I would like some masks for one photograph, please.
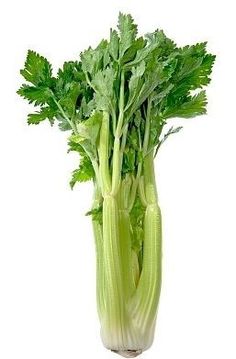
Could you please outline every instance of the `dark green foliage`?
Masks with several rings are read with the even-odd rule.
[[[29,101],[29,103],[32,103],[36,105],[43,105],[47,103],[51,100],[52,96],[51,92],[49,88],[44,86],[34,86],[26,85],[24,84],[18,91],[17,93]]]
[[[25,78],[25,80],[35,85],[36,86],[45,85],[50,86],[50,85],[52,81],[52,69],[51,65],[46,58],[43,57],[31,50],[29,50],[27,56],[25,64],[25,68],[20,71],[21,75]]]
[[[70,185],[72,189],[77,182],[85,182],[90,180],[94,178],[94,172],[90,159],[86,156],[85,156],[81,158],[79,168],[73,171],[71,180],[70,181]]]
[[[54,78],[52,71],[52,67],[47,59],[33,51],[29,50],[27,56],[24,69],[20,71],[27,83],[22,85],[17,93],[34,105],[39,107],[36,112],[28,115],[28,124],[38,124],[48,118],[52,126],[56,120],[60,129],[64,131],[71,131],[72,135],[69,140],[69,151],[77,151],[82,157],[79,168],[73,172],[70,184],[72,188],[75,183],[93,179],[95,175],[93,166],[96,161],[99,167],[97,150],[102,116],[102,111],[108,111],[110,120],[110,143],[109,162],[112,166],[113,141],[120,111],[121,73],[124,78],[123,128],[121,134],[121,139],[124,143],[123,150],[123,159],[121,171],[122,179],[127,172],[136,175],[138,165],[150,151],[156,153],[160,146],[170,135],[179,131],[180,127],[172,128],[166,133],[164,129],[168,119],[176,117],[189,118],[206,113],[207,100],[205,91],[201,89],[209,83],[215,56],[207,53],[206,42],[180,48],[164,34],[163,30],[157,30],[142,37],[137,35],[137,28],[131,16],[120,13],[118,20],[118,30],[110,30],[110,36],[108,40],[102,40],[95,49],[89,48],[82,53],[77,61],[65,62]],[[148,124],[149,129],[148,142],[144,144],[145,130]],[[126,124],[128,130],[126,139],[123,131]]]
[[[53,108],[46,106],[48,107],[42,107],[40,111],[33,114],[29,114],[28,117],[28,124],[38,124],[42,121],[46,119],[48,119],[53,126],[54,120],[54,118],[57,114],[57,110]]]
[[[86,216],[92,216],[92,220],[97,222],[102,225],[102,216],[103,218],[102,212],[103,214],[102,209],[102,205],[98,207],[91,210],[86,213]]]

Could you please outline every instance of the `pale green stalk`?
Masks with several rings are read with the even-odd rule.
[[[105,305],[104,302],[104,265],[103,260],[104,262],[103,253],[103,244],[102,225],[97,220],[93,220],[92,222],[93,226],[93,230],[95,242],[96,256],[96,283],[97,303],[98,313],[100,320],[102,317]],[[93,209],[94,209],[98,208],[101,204],[101,193],[95,181],[94,186],[94,190]]]
[[[120,182],[121,176],[121,164],[122,159],[120,149],[120,139],[122,135],[122,129],[124,118],[124,74],[122,71],[121,76],[120,92],[119,103],[119,114],[117,126],[115,133],[114,146],[113,153],[113,157],[112,178],[112,195],[116,195],[119,189]]]
[[[142,340],[142,349],[147,349],[152,344],[158,303],[161,285],[161,216],[160,209],[157,202],[157,196],[153,163],[153,158],[151,152],[144,161],[144,175],[145,197],[146,210],[145,214],[144,229],[143,260],[142,272],[141,273],[137,289],[131,301],[132,314],[135,319],[135,323],[140,332]]]
[[[153,151],[144,158],[143,165],[143,173],[141,177],[142,168],[140,164],[136,178],[126,177],[120,184],[120,175],[114,164],[120,168],[120,162],[113,161],[113,170],[111,179],[109,170],[107,153],[109,144],[109,137],[107,123],[108,118],[105,112],[103,119],[101,130],[99,150],[99,161],[103,200],[103,229],[102,234],[103,246],[98,246],[98,252],[102,250],[101,256],[103,263],[98,261],[98,304],[101,321],[101,334],[105,346],[114,350],[145,350],[152,344],[161,282],[161,215],[157,200],[157,195],[153,162]],[[134,201],[138,186],[141,190],[142,201],[146,208],[144,223],[143,259],[140,279],[139,274],[137,256],[131,248],[131,227],[129,213]],[[149,119],[147,120],[144,141],[145,152],[147,151]],[[111,182],[116,187],[113,195]],[[114,150],[113,156],[120,158]],[[97,228],[94,233],[97,235]],[[118,176],[115,180],[113,176]]]

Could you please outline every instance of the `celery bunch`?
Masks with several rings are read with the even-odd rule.
[[[92,208],[88,213],[92,218],[96,248],[97,262],[97,299],[98,311],[101,323],[101,334],[104,346],[124,356],[136,356],[152,344],[161,285],[161,254],[162,250],[161,213],[159,208],[154,169],[154,159],[161,145],[170,135],[179,131],[181,127],[165,129],[169,118],[178,117],[188,118],[206,113],[206,95],[204,90],[199,90],[210,82],[210,75],[215,57],[206,52],[206,42],[180,48],[161,31],[157,30],[142,37],[137,35],[137,28],[131,16],[119,13],[118,30],[111,30],[109,40],[102,40],[95,49],[90,48],[81,53],[78,61],[65,62],[54,77],[51,66],[47,59],[32,51],[28,52],[24,69],[20,72],[27,82],[17,92],[38,107],[38,111],[28,115],[28,124],[37,124],[47,119],[53,125],[56,120],[60,129],[70,131],[68,143],[70,151],[77,151],[80,156],[80,165],[72,174],[70,182],[72,189],[77,182],[92,180],[94,187],[94,196]]]

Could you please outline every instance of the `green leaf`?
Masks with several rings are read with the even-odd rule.
[[[57,118],[58,122],[58,128],[62,131],[68,131],[72,129],[71,126],[65,118],[59,115]]]
[[[69,150],[68,148],[68,153],[74,151],[74,152],[78,152],[81,156],[85,156],[85,152],[83,148],[80,143],[77,142],[77,135],[74,135],[74,134],[70,136],[68,140],[68,144]]]
[[[57,85],[59,90],[60,86],[62,88],[64,88],[65,85],[72,82],[80,82],[85,79],[83,72],[82,73],[81,63],[77,61],[70,61],[64,63],[62,69],[59,69],[57,75]]]
[[[137,33],[137,25],[135,25],[131,16],[132,15],[127,15],[120,13],[119,14],[118,23],[118,27],[120,36],[119,53],[119,57],[122,58],[126,51],[130,48],[132,44],[135,40]]]
[[[81,54],[82,69],[85,73],[89,73],[93,77],[98,71],[103,69],[103,58],[106,52],[108,51],[106,42],[102,41],[98,46],[96,49],[89,48],[82,53]],[[106,44],[106,46],[103,45]]]
[[[171,83],[172,84],[168,84],[160,91],[161,90],[155,91],[155,92],[152,98],[153,103],[154,107],[158,108],[157,107],[162,100],[167,96],[174,87],[175,86]]]
[[[60,104],[69,118],[73,117],[75,115],[76,111],[76,106],[78,97],[81,91],[80,83],[74,82],[70,82],[64,91],[64,95],[63,96],[59,101]]]
[[[96,91],[100,92],[99,93],[104,95],[104,97],[111,98],[113,97],[113,86],[115,74],[115,70],[113,68],[109,67],[108,68],[102,71],[101,70],[97,72],[92,81],[92,83]]]
[[[166,119],[173,117],[178,117],[189,118],[204,114],[206,113],[206,108],[207,102],[206,93],[205,91],[201,91],[197,95],[191,96],[193,97],[190,96],[183,100],[182,99],[172,107],[167,108],[165,112],[161,116]]]
[[[131,147],[137,151],[138,149],[139,151],[139,141],[137,129],[134,127],[130,127],[132,128],[128,131],[127,142],[129,145]]]
[[[134,149],[130,147],[128,148],[126,148],[125,152],[124,150],[123,160],[122,173],[125,174],[131,172],[131,174],[134,170],[135,169],[136,155],[135,149]]]
[[[184,80],[182,80],[182,84],[183,82],[189,89],[193,90],[198,88],[202,88],[202,87],[207,85],[210,81],[210,75],[212,71],[212,67],[214,63],[216,57],[210,54],[206,54],[198,63],[198,67],[195,63],[195,68],[190,71],[186,77],[186,72],[185,75]]]
[[[94,170],[90,159],[86,156],[80,160],[80,164],[78,169],[74,170],[72,173],[72,177],[70,181],[71,190],[72,189],[73,189],[75,184],[78,182],[85,182],[93,179],[95,175],[94,172]]]
[[[167,139],[170,135],[177,133],[184,127],[180,126],[176,127],[171,126],[167,132],[168,133],[165,133],[163,137],[159,142],[156,148],[154,157],[155,157],[160,147]]]
[[[35,85],[36,86],[43,84],[44,86],[48,86],[51,84],[52,76],[52,69],[51,65],[46,58],[43,57],[35,52],[31,50],[29,50],[27,56],[25,64],[25,68],[20,71],[21,75],[29,82]]]
[[[142,87],[143,85],[143,76],[145,69],[145,62],[143,61],[137,66],[132,68],[132,73],[131,77],[129,81],[129,96],[126,107],[125,106],[125,110],[126,112],[129,108],[134,102],[139,95]]]
[[[181,126],[175,127],[171,126],[167,132],[168,133],[164,134],[163,139],[161,140],[161,144],[162,143],[172,134],[178,133],[183,127]]]
[[[101,69],[105,69],[110,63],[110,57],[109,50],[108,41],[103,39],[96,48],[95,50],[100,52],[101,54]]]
[[[131,65],[138,51],[144,48],[146,44],[146,40],[142,37],[138,37],[140,38],[135,39],[132,44],[125,53],[120,61],[121,65],[124,65],[125,69],[128,68],[132,67],[132,65]]]
[[[150,122],[150,131],[149,138],[148,151],[152,150],[159,142],[159,138],[161,134],[163,126],[164,126],[165,123],[157,114],[149,116],[151,117]]]
[[[144,238],[143,224],[144,222],[145,209],[142,204],[140,199],[139,196],[136,196],[135,202],[133,207],[130,213],[130,217],[132,233],[132,249],[136,251],[137,255],[141,251]]]
[[[135,96],[131,95],[134,100],[127,112],[128,113],[127,118],[130,118],[133,113],[141,107],[141,106],[148,97],[152,94],[155,89],[170,78],[171,74],[166,71],[165,66],[159,63],[155,62],[151,62],[147,64],[147,66],[144,75],[142,86],[138,92],[136,89],[136,93]]]
[[[81,53],[82,67],[82,68],[85,73],[89,73],[91,74],[95,72],[96,72],[96,68],[99,58],[98,60],[96,56],[95,58],[95,51],[92,49],[90,48]]]
[[[176,51],[177,66],[173,75],[173,81],[176,85],[176,90],[178,93],[185,94],[190,90],[200,88],[208,84],[210,80],[210,76],[215,59],[215,55],[207,54],[206,49],[206,42],[198,44],[191,46],[187,46],[183,48]]]
[[[119,48],[119,38],[118,34],[116,30],[110,30],[110,35],[109,52],[110,54],[115,61],[118,60]]]
[[[92,216],[92,220],[97,222],[102,225],[103,215],[103,207],[102,205],[96,208],[94,208],[86,213],[86,216]]]
[[[164,34],[163,30],[158,29],[152,33],[149,33],[144,36],[147,40],[150,47],[154,47],[153,50],[155,50],[155,54],[158,58],[163,59],[167,58],[168,57],[173,54],[173,53],[176,48],[176,44]],[[157,46],[154,45],[157,44]]]
[[[91,97],[86,87],[85,76],[82,70],[80,62],[73,62],[72,61],[64,63],[63,68],[59,70],[57,75],[55,87],[55,96],[58,102],[61,106],[68,117],[71,118],[75,116],[77,111],[81,105],[81,100],[82,102],[83,98],[86,103],[87,97]]]
[[[134,121],[134,122],[135,125],[138,129],[141,123],[142,119],[141,111],[139,110],[135,112]]]
[[[96,73],[92,81],[92,84],[96,92],[95,99],[96,102],[99,107],[99,109],[111,111],[114,107],[114,89],[113,91],[114,84],[114,80],[116,76],[116,73],[114,69],[110,67],[109,67],[102,71],[101,70]]]
[[[29,101],[29,103],[33,103],[35,105],[43,105],[47,103],[51,100],[52,96],[52,94],[50,90],[46,87],[40,86],[42,87],[31,86],[24,84],[23,84],[19,90],[17,92],[18,94]]]
[[[56,114],[57,116],[57,112],[55,109],[48,107],[43,107],[40,111],[33,114],[29,114],[28,117],[28,124],[38,124],[46,119],[47,119],[50,121],[51,125],[53,125]]]
[[[83,142],[85,140],[89,140],[89,141],[92,145],[96,145],[96,144],[100,130],[101,125],[102,121],[102,113],[100,112],[94,112],[88,119],[78,124],[77,129],[78,130],[77,141],[79,143]],[[76,137],[77,136],[73,137],[76,138]]]
[[[96,105],[94,97],[91,101],[86,102],[86,100],[84,96],[81,101],[80,108],[80,109],[82,112],[83,117],[85,117],[85,118],[90,116],[91,114],[95,109]]]

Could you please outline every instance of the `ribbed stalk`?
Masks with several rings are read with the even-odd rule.
[[[104,298],[105,308],[101,320],[101,336],[105,347],[115,351],[136,350],[138,343],[135,327],[130,319],[127,311],[127,307],[125,299],[125,286],[126,280],[123,271],[123,259],[121,255],[121,250],[120,235],[118,226],[119,220],[117,203],[115,198],[109,195],[104,198],[103,207],[103,245],[104,267]]]
[[[122,181],[120,176],[121,161],[119,152],[120,144],[120,129],[115,137],[113,157],[112,177],[109,168],[108,154],[109,144],[109,115],[104,111],[100,133],[99,150],[99,176],[103,206],[103,216],[102,225],[94,221],[93,225],[96,242],[97,260],[97,293],[98,311],[101,322],[101,334],[104,345],[110,349],[126,355],[132,351],[132,356],[147,348],[152,344],[156,315],[161,283],[161,216],[158,204],[153,163],[153,153],[149,153],[144,159],[143,166],[139,166],[137,178],[127,175]],[[139,194],[143,204],[146,208],[144,222],[144,235],[142,263],[140,263],[141,271],[140,275],[137,255],[132,249],[130,211],[135,201],[135,194],[139,188]],[[123,121],[123,114],[121,110],[118,122],[118,130]],[[123,102],[119,104],[122,111]],[[148,135],[145,140],[148,144]]]
[[[97,241],[97,253],[101,255],[102,263],[98,260],[97,264],[98,276],[98,304],[101,322],[101,334],[104,346],[125,356],[131,350],[133,356],[148,348],[152,344],[161,284],[161,214],[158,204],[152,153],[144,158],[142,184],[142,198],[145,206],[143,256],[141,275],[137,270],[137,255],[132,251],[131,234],[131,227],[128,208],[130,185],[128,177],[122,181],[117,196],[106,194],[103,198],[102,246]],[[99,233],[98,226],[94,233]]]
[[[104,273],[103,252],[103,245],[102,230],[102,226],[95,220],[92,221],[93,227],[93,231],[95,240],[96,256],[96,284],[97,302],[97,306],[99,318],[101,319],[104,311]]]
[[[100,132],[99,149],[98,147],[99,159],[99,176],[101,187],[101,191],[103,195],[110,192],[111,188],[111,178],[109,168],[109,153],[108,155],[109,149],[109,114],[105,111],[104,110],[103,115],[102,122]]]
[[[124,293],[123,293],[126,304],[135,290],[135,277],[133,273],[133,267],[132,252],[131,245],[132,247],[131,238],[131,226],[129,212],[129,201],[132,185],[132,179],[128,174],[122,181],[117,197],[118,201],[117,201],[119,209],[119,239],[121,251],[122,276]]]
[[[157,307],[159,298],[161,283],[161,219],[160,210],[157,204],[149,204],[146,209],[144,227],[144,240],[143,263],[143,267],[137,291],[135,295],[135,299],[136,305],[133,312],[137,327],[140,328],[144,341],[143,340],[144,349],[148,348],[152,343],[154,331],[154,325],[156,317]]]
[[[103,294],[104,286],[104,276],[103,245],[102,230],[102,226],[97,220],[93,220],[92,222],[93,226],[93,230],[95,242],[96,256],[96,284],[97,302],[97,306],[99,318],[101,319],[104,309],[104,292]],[[96,183],[95,182],[94,194],[93,205],[93,209],[98,209],[96,208],[100,207],[102,198],[101,197],[101,193]]]
[[[104,196],[103,207],[103,253],[104,282],[103,297],[105,306],[101,319],[101,334],[104,345],[110,349],[120,351],[139,349],[139,336],[132,319],[128,310],[129,301],[135,290],[135,284],[132,263],[131,239],[130,234],[130,222],[128,210],[123,208],[120,201],[110,195]],[[97,300],[101,300],[100,295]]]
[[[143,263],[142,270],[137,290],[132,300],[133,314],[137,328],[139,328],[142,340],[142,349],[147,349],[152,344],[154,332],[157,309],[159,299],[161,284],[161,212],[158,203],[153,162],[153,155],[151,152],[144,160],[144,193],[142,193],[146,207],[144,223]]]
[[[135,290],[135,276],[133,273],[133,262],[131,246],[130,221],[129,213],[127,209],[119,210],[119,238],[121,250],[122,266],[123,289],[124,289],[123,295],[126,302],[126,304]]]
[[[119,221],[117,204],[115,198],[109,195],[105,195],[103,203],[103,248],[105,275],[104,291],[105,309],[102,320],[102,338],[105,346],[111,349],[120,349],[120,345],[124,342],[124,325],[125,321],[122,275],[122,269],[121,250],[119,240],[119,230],[118,221]]]

